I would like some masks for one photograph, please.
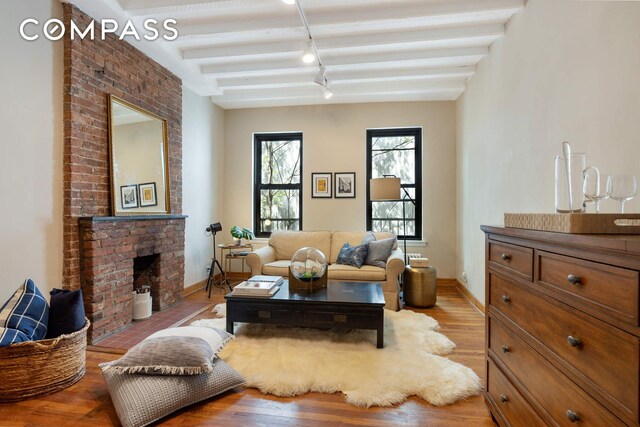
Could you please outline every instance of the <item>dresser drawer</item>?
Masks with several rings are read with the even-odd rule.
[[[537,353],[494,318],[489,318],[489,347],[493,353],[492,357],[497,357],[520,381],[531,395],[547,412],[550,417],[560,426],[572,426],[577,424],[583,426],[620,426],[625,425],[595,400]],[[488,383],[491,388],[491,365],[490,363]],[[573,421],[569,418],[575,415],[577,419]]]
[[[533,264],[533,250],[529,248],[490,240],[488,244],[489,256],[489,264],[495,268],[502,269],[507,272],[528,280],[532,280]]]
[[[508,379],[504,375],[491,359],[487,360],[487,393],[490,395],[499,411],[501,412],[504,418],[508,420],[511,427],[544,427],[546,424],[539,417]]]
[[[638,396],[639,382],[638,361],[640,357],[638,338],[634,337],[590,316],[568,307],[564,304],[495,274],[490,274],[490,306],[499,311],[536,339],[548,350],[574,369],[579,377],[585,377],[592,382],[593,386],[602,390],[618,401],[620,406],[634,418],[638,420]]]
[[[639,273],[636,271],[544,252],[537,251],[536,255],[538,259],[538,268],[536,276],[536,283],[550,291],[548,293],[571,305],[597,317],[603,318],[610,317],[638,326],[638,299]]]

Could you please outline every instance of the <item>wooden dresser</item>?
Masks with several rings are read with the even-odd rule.
[[[486,233],[486,344],[487,382],[485,398],[495,420],[502,426],[614,426],[639,424],[640,360],[639,296],[640,279],[640,236],[574,235],[507,228],[483,226],[482,230]]]

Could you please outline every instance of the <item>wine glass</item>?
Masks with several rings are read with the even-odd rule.
[[[606,185],[607,181],[602,181],[600,178],[600,173],[598,169],[594,167],[587,167],[583,173],[583,192],[587,200],[594,201],[596,213],[600,213],[600,201],[609,198]]]
[[[610,175],[607,180],[607,192],[612,199],[620,202],[621,213],[624,213],[624,204],[635,197],[637,193],[637,184],[636,177],[632,175]]]

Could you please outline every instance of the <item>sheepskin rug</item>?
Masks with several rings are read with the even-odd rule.
[[[230,342],[219,356],[246,378],[248,387],[256,388],[263,393],[284,397],[296,396],[309,392],[333,393],[343,392],[349,404],[362,407],[391,406],[404,402],[408,396],[416,395],[434,405],[446,405],[479,393],[482,387],[478,376],[469,368],[440,356],[452,352],[456,345],[445,336],[437,332],[438,324],[433,318],[407,310],[397,312],[385,310],[384,349],[376,349],[376,331],[356,330],[324,330],[252,324],[236,324],[236,339]],[[225,329],[225,318],[195,320],[191,325],[208,326]],[[213,309],[216,314],[224,316],[225,304],[220,304]]]

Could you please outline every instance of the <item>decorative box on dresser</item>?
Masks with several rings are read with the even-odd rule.
[[[639,425],[640,359],[639,293],[640,279],[640,235],[577,235],[497,227],[483,226],[482,230],[486,233],[486,347],[487,380],[485,398],[495,420],[502,426],[598,426]]]

